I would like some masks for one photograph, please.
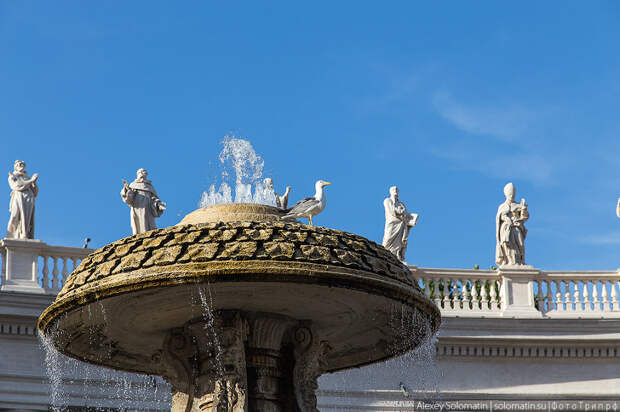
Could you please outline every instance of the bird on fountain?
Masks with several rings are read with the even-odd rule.
[[[313,226],[312,217],[315,216],[324,210],[326,203],[325,193],[324,193],[323,188],[332,183],[321,180],[318,180],[315,185],[315,195],[312,197],[305,198],[296,203],[293,207],[285,210],[286,214],[281,218],[284,220],[291,220],[304,217],[309,219],[310,226]]]

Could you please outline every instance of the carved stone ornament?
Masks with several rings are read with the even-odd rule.
[[[293,373],[293,381],[296,400],[300,412],[318,412],[317,405],[316,391],[318,388],[317,378],[326,371],[324,361],[325,357],[331,348],[326,341],[320,341],[315,330],[314,334],[310,327],[302,326],[297,329],[294,334],[295,346],[295,365]]]
[[[135,236],[122,239],[98,250],[83,260],[70,277],[59,295],[63,295],[81,286],[121,273],[140,269],[144,271],[155,270],[161,265],[217,262],[230,260],[239,261],[247,260],[258,261],[308,262],[333,265],[373,272],[417,287],[407,268],[391,253],[364,238],[343,232],[308,226],[297,223],[229,222],[203,224],[198,226],[190,225],[177,226],[156,230],[144,236]]]

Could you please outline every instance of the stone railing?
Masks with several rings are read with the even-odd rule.
[[[93,249],[52,246],[38,240],[5,239],[0,240],[0,253],[2,260],[1,264],[0,291],[7,291],[33,293],[56,294],[62,287],[67,276],[79,263],[85,257],[93,251]]]
[[[454,317],[526,317],[583,318],[620,317],[620,271],[542,271],[529,266],[505,268],[494,270],[423,268],[410,266],[411,273],[427,296],[440,308],[443,316]],[[52,246],[38,240],[5,239],[0,240],[1,273],[0,280],[0,290],[31,293],[56,294],[62,287],[68,275],[94,249]]]
[[[583,318],[620,317],[620,271],[543,271],[527,266],[521,267],[501,268],[495,271],[484,270],[442,269],[410,267],[412,274],[424,292],[441,310],[443,316],[472,317],[508,317]]]
[[[500,293],[501,279],[498,272],[481,270],[448,269],[428,268],[419,268],[411,266],[412,275],[416,278],[425,295],[433,301],[441,310],[443,315],[454,312],[454,314],[486,312],[501,312],[501,304]]]
[[[619,290],[620,274],[617,270],[612,272],[596,271],[579,272],[575,271],[549,271],[541,273],[533,282],[536,294],[535,300],[537,309],[546,314],[552,314],[556,316],[571,316],[575,314],[599,315],[608,312],[615,312],[620,313]]]

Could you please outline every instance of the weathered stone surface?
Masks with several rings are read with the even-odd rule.
[[[177,260],[182,263],[191,261],[198,262],[202,262],[211,260],[215,256],[218,251],[219,247],[219,243],[199,243],[199,244],[188,245],[186,252]]]
[[[84,259],[81,265],[87,265],[85,266],[96,265],[102,263],[108,259],[105,258],[109,255],[109,251],[106,251],[102,249],[100,249],[89,256],[88,258]]]
[[[129,272],[158,265],[165,265],[243,260],[288,261],[316,263],[366,271],[385,276],[411,285],[415,285],[407,268],[391,253],[375,243],[356,235],[320,227],[311,227],[298,223],[270,222],[220,222],[190,225],[182,225],[151,231],[151,238],[142,234],[125,238],[96,251],[82,262],[74,274],[86,273],[78,278],[71,275],[60,295],[93,281],[113,274]]]
[[[330,262],[330,252],[329,248],[320,246],[310,245],[301,245],[300,247],[301,253],[296,256],[297,259],[314,261]]]
[[[115,248],[114,252],[113,257],[121,258],[125,256],[138,245],[138,242],[134,241],[130,242],[128,242],[124,244],[119,245],[119,247]]]
[[[218,258],[223,259],[247,258],[252,258],[257,249],[257,242],[229,242],[224,244],[224,248],[220,254],[219,254]]]
[[[339,260],[346,265],[350,265],[365,266],[369,269],[371,268],[367,265],[365,265],[361,258],[360,254],[346,250],[338,249],[334,249],[334,252]]]
[[[155,250],[153,254],[143,265],[145,267],[156,265],[165,265],[175,263],[182,251],[182,245],[175,245],[173,246],[167,247]]]
[[[102,263],[97,266],[95,270],[95,278],[98,279],[108,276],[112,274],[113,270],[118,264],[120,261],[120,259],[114,259]],[[63,289],[71,287],[69,282],[68,282]]]
[[[197,242],[200,237],[204,235],[202,231],[196,230],[198,231],[191,231],[187,233],[179,233],[175,234],[173,243],[177,243],[181,244],[188,243],[193,243]]]
[[[230,240],[234,238],[237,233],[237,228],[229,228],[227,229],[218,229],[209,231],[207,235],[203,239],[204,242],[225,242]]]
[[[262,229],[252,229],[254,228],[242,231],[240,235],[237,238],[237,240],[266,240],[271,238],[273,234],[273,230],[268,228]]]
[[[273,259],[282,260],[290,259],[293,257],[295,250],[295,244],[290,242],[265,242],[263,245],[265,254],[257,255],[257,257],[269,257]]]
[[[137,252],[123,258],[121,260],[118,266],[117,265],[111,273],[117,273],[125,271],[134,270],[139,268],[142,263],[146,259],[149,252],[147,251],[140,251],[142,252]]]
[[[148,249],[157,248],[161,246],[171,237],[169,233],[167,233],[163,235],[145,239],[142,243],[142,247]]]
[[[77,286],[83,285],[86,281],[90,274],[89,272],[81,272],[73,274],[73,280],[72,278],[73,283]]]
[[[339,246],[339,242],[337,237],[333,235],[315,234],[314,233],[314,237],[319,245],[330,247],[337,247]]]

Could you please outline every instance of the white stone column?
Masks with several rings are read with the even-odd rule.
[[[46,293],[45,289],[39,284],[38,277],[38,258],[42,248],[46,246],[44,242],[34,239],[13,239],[5,238],[0,241],[0,246],[5,250],[4,273],[0,290],[4,292],[9,291],[29,293]]]
[[[501,287],[500,291],[502,308],[501,313],[503,317],[522,318],[542,318],[542,313],[536,309],[533,283],[541,271],[527,265],[520,265],[518,266],[501,266],[498,271],[501,281]]]

